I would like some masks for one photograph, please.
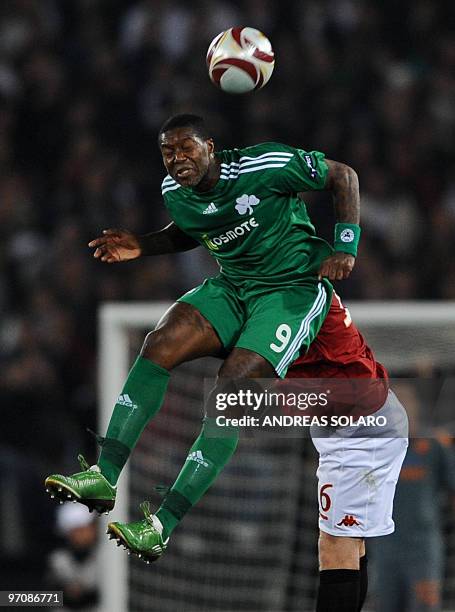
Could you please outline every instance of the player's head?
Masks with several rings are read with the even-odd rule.
[[[207,174],[210,166],[214,163],[214,143],[206,127],[203,119],[197,115],[187,114],[180,114],[170,117],[161,127],[158,134],[158,142],[165,167],[172,178],[183,186],[192,187],[197,186]]]

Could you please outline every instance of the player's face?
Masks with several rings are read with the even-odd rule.
[[[173,129],[161,134],[160,141],[160,147],[164,164],[170,176],[181,185],[187,187],[196,187],[208,175],[210,165],[213,163],[213,156],[214,144],[212,139],[204,140],[194,132],[192,128],[185,127]]]

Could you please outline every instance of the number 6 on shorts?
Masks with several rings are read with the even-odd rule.
[[[331,499],[329,495],[326,490],[334,486],[331,484],[325,484],[320,487],[319,495],[320,515],[323,520],[328,520],[328,516],[326,514],[329,510],[332,504]]]

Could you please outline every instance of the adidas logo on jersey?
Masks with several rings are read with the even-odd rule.
[[[204,459],[202,452],[199,450],[191,452],[190,452],[186,460],[187,461],[194,461],[201,465],[205,467],[209,467],[209,465]]]
[[[120,405],[125,406],[134,410],[138,408],[138,405],[133,403],[131,399],[128,394],[124,394],[119,396],[116,403]]]
[[[212,214],[218,212],[218,208],[216,206],[212,201],[203,212],[204,216],[206,214]]]

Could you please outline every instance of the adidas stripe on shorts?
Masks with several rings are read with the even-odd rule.
[[[373,416],[385,416],[388,424],[384,427],[368,427],[364,426],[331,428],[315,427],[311,429],[312,440],[319,454],[319,466],[317,471],[319,508],[319,529],[334,536],[358,537],[373,537],[391,534],[395,528],[392,516],[394,493],[408,445],[408,420],[405,410],[394,393],[390,389],[385,403]]]

